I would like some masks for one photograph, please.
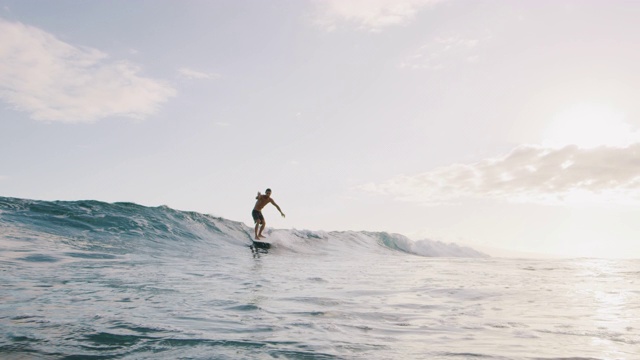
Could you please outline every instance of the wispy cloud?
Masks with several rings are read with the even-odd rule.
[[[30,113],[33,119],[45,121],[68,122],[92,122],[111,116],[120,116],[139,119],[150,115],[157,111],[158,106],[176,93],[172,87],[161,81],[140,76],[140,67],[126,61],[114,61],[109,59],[108,55],[96,49],[71,45],[40,29],[20,23],[0,19],[0,91],[0,99],[10,104],[19,110]]]
[[[178,70],[179,73],[181,77],[189,79],[206,80],[211,80],[219,78],[221,76],[218,74],[212,73],[208,73],[194,70],[189,68],[183,67]]]
[[[486,160],[472,164],[458,164],[444,167],[413,176],[401,175],[380,184],[371,183],[360,186],[360,189],[381,194],[392,196],[399,200],[435,204],[457,202],[464,199],[498,199],[516,202],[547,203],[557,204],[568,203],[611,202],[622,203],[640,201],[640,142],[626,147],[602,147],[583,149],[576,146],[569,146],[559,149],[555,149],[527,146],[519,147],[504,157]]]
[[[318,1],[318,13],[316,17],[316,24],[330,31],[335,29],[339,23],[343,22],[355,24],[359,28],[363,30],[374,31],[378,31],[385,27],[404,24],[411,21],[419,10],[443,0],[327,0],[329,1]]]
[[[450,37],[438,37],[421,47],[399,65],[404,68],[417,69],[439,70],[451,64],[457,65],[464,62],[471,63],[478,61],[479,57],[473,50],[486,39],[470,38],[466,38],[458,36],[452,36]]]

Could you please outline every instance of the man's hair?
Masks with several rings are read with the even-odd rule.
[[[267,188],[265,192],[271,192],[271,189],[269,188]]]

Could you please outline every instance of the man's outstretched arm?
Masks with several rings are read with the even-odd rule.
[[[277,209],[280,213],[282,217],[285,217],[285,215],[280,208],[275,202],[276,201],[271,200],[271,202]]]

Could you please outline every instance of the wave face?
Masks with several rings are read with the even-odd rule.
[[[253,229],[242,223],[199,213],[175,210],[165,206],[147,207],[132,203],[107,203],[89,200],[83,201],[41,201],[0,197],[0,233],[5,240],[24,240],[33,241],[50,240],[59,245],[68,246],[79,252],[76,256],[96,257],[129,254],[148,254],[156,256],[191,256],[199,252],[214,253],[221,256],[228,252],[251,244]],[[470,248],[428,240],[413,241],[403,235],[380,232],[334,232],[294,230],[267,230],[267,241],[272,244],[271,252],[322,253],[354,251],[391,251],[430,257],[487,257],[487,255]]]

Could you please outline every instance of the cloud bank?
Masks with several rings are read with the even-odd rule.
[[[442,1],[440,0],[330,0],[318,2],[319,12],[315,22],[320,26],[330,31],[335,29],[338,23],[345,22],[356,24],[360,29],[372,31],[378,31],[382,28],[395,25],[399,25],[412,21],[418,11],[430,5]]]
[[[576,146],[569,146],[559,149],[524,146],[519,147],[504,157],[484,160],[474,164],[459,164],[438,168],[434,170],[413,176],[401,175],[379,184],[371,183],[360,186],[361,190],[392,196],[399,200],[425,203],[433,205],[456,202],[466,199],[498,199],[516,202],[535,203],[551,203],[555,204],[600,202],[611,203],[640,203],[640,142],[626,147],[602,147],[583,149]]]
[[[92,122],[111,116],[120,116],[139,119],[151,115],[157,110],[158,106],[176,93],[173,88],[161,81],[143,77],[138,75],[140,68],[130,62],[109,60],[107,54],[93,48],[73,46],[40,29],[20,23],[0,19],[0,91],[0,99],[19,110],[30,113],[33,119],[45,121],[66,122]]]

